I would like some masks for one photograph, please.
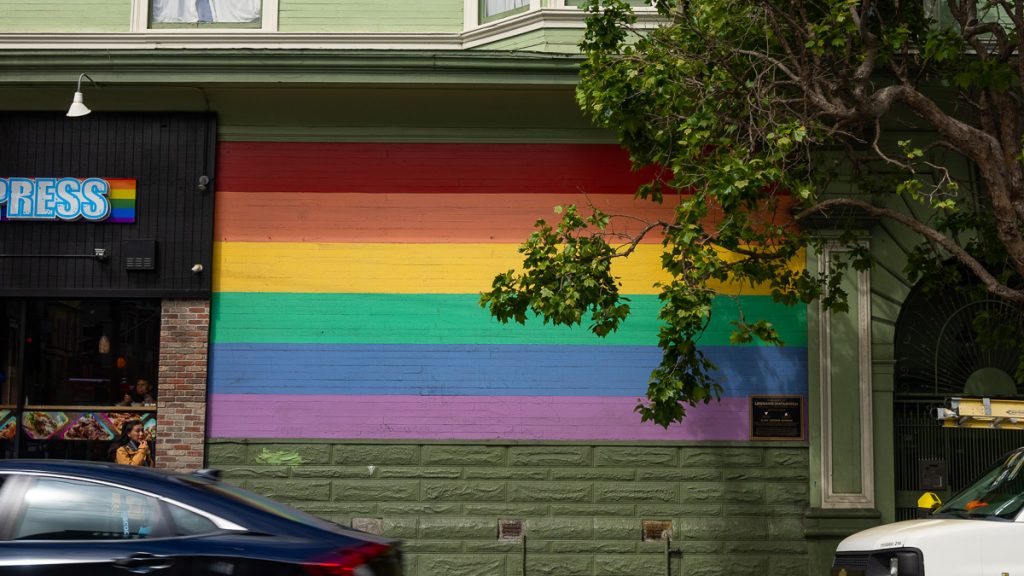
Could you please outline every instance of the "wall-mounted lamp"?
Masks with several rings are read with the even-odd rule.
[[[83,96],[81,89],[82,79],[87,77],[94,86],[98,86],[93,79],[84,73],[79,77],[75,94],[74,93],[73,101],[66,115],[68,117],[80,117],[88,114],[92,111],[83,104]]]
[[[111,345],[110,340],[107,335],[103,333],[100,338],[98,342],[98,352],[101,354],[108,354],[110,351],[110,347]]]
[[[195,264],[191,267],[191,272],[197,274],[201,273],[204,269],[203,265],[199,263]]]

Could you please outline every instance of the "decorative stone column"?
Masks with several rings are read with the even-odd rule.
[[[162,302],[157,398],[158,413],[156,455],[156,467],[179,471],[188,471],[203,468],[207,402],[206,389],[209,348],[210,304],[208,300],[166,300]]]

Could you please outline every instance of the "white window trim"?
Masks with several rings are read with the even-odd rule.
[[[191,27],[181,28],[150,28],[149,17],[149,11],[151,0],[132,0],[131,17],[131,29],[132,33],[181,34],[202,34],[206,35],[213,34],[217,35],[236,34],[270,33],[278,31],[279,0],[263,0],[261,10],[261,28],[220,28],[215,25],[195,28]]]

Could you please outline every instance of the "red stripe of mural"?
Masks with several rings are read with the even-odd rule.
[[[277,192],[453,193],[491,194],[496,193],[556,193],[633,194],[637,185],[646,180],[645,175],[631,173],[628,155],[616,145],[598,144],[450,144],[223,142],[218,145],[217,189],[222,191]]]
[[[555,223],[559,218],[553,211],[553,206],[574,203],[587,211],[588,202],[608,214],[629,216],[612,220],[612,231],[626,234],[637,233],[647,221],[673,221],[674,203],[667,197],[663,205],[636,199],[632,196],[617,194],[501,194],[493,195],[441,194],[335,194],[284,192],[249,193],[237,192],[218,192],[215,233],[219,241],[255,242],[274,241],[283,242],[465,243],[521,243],[533,229],[534,223],[539,217]],[[775,224],[787,221],[793,201],[787,197],[773,215]],[[658,231],[645,237],[644,243],[657,243],[663,239]],[[707,221],[712,223],[721,216],[716,211]]]
[[[555,223],[559,217],[553,212],[553,206],[573,203],[586,208],[588,201],[606,213],[630,215],[625,219],[616,219],[612,226],[615,232],[635,233],[642,229],[643,221],[672,220],[674,210],[672,203],[658,204],[624,195],[540,194],[535,195],[397,194],[337,194],[272,192],[256,194],[236,192],[219,192],[216,199],[215,237],[222,241],[441,243],[520,243],[529,235],[539,217]],[[650,234],[644,242],[661,242],[661,234]]]

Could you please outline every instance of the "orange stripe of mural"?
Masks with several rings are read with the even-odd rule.
[[[262,193],[218,192],[215,231],[216,240],[235,242],[260,242],[485,243],[519,243],[534,229],[535,220],[544,219],[551,223],[559,221],[553,206],[573,203],[584,208],[590,203],[608,214],[628,216],[613,220],[613,231],[626,234],[637,233],[648,221],[672,221],[675,205],[668,199],[661,205],[620,194],[492,194],[488,195],[399,193],[395,194],[266,192]],[[775,222],[788,219],[788,209],[779,209]],[[661,234],[652,234],[643,240],[647,243],[661,242]]]

